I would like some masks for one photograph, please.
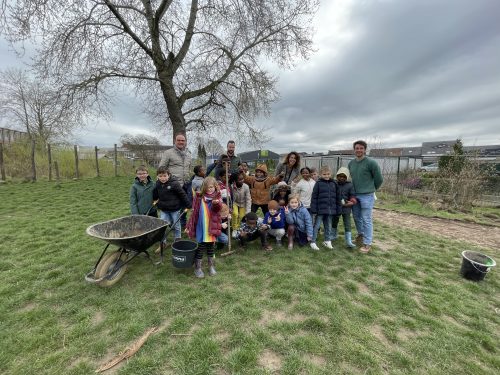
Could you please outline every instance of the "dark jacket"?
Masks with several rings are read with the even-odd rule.
[[[352,185],[350,174],[348,169],[342,166],[337,173],[337,177],[339,174],[343,174],[348,178],[342,185],[338,180],[337,183],[340,190],[341,200],[344,200],[344,202],[349,202],[356,203],[355,192],[353,184]],[[342,214],[351,214],[351,206],[346,206],[342,205]]]
[[[144,215],[148,213],[148,210],[156,212],[156,209],[152,208],[153,204],[153,192],[155,184],[154,183],[148,175],[146,184],[141,183],[137,176],[130,190],[130,208],[132,214],[139,214]]]
[[[184,207],[191,208],[191,203],[188,199],[186,193],[178,180],[171,176],[166,183],[162,183],[158,180],[155,187],[153,191],[153,199],[158,201],[156,205],[158,209],[168,212],[178,211],[180,209]]]
[[[336,182],[331,179],[329,180],[319,179],[314,186],[311,201],[310,209],[312,214],[327,215],[340,215],[342,212],[340,190]]]

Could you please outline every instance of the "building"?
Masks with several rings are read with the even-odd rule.
[[[264,163],[269,166],[274,166],[278,164],[280,160],[280,155],[276,153],[269,150],[256,150],[252,151],[244,152],[238,154],[242,162],[246,162],[250,168],[255,168],[259,164]]]

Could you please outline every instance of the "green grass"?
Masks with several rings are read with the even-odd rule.
[[[256,246],[243,253],[217,259],[218,276],[197,280],[191,271],[173,268],[169,263],[155,267],[142,258],[135,259],[122,279],[112,288],[101,288],[83,280],[96,261],[105,244],[84,234],[86,226],[128,214],[129,178],[102,178],[65,182],[58,186],[47,182],[1,185],[0,190],[0,374],[88,374],[133,343],[150,327],[162,326],[132,358],[107,373],[130,374],[426,374],[492,374],[500,372],[499,337],[500,327],[499,272],[496,268],[480,283],[466,281],[459,276],[463,243],[432,237],[419,232],[400,229],[388,223],[376,223],[374,251],[367,256],[345,249],[340,240],[336,241],[334,251],[311,252],[307,247],[290,252],[277,248],[268,256]],[[477,249],[482,252],[500,259],[492,249]]]

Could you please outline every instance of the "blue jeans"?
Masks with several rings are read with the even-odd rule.
[[[177,239],[181,238],[181,224],[179,220],[178,219],[181,212],[180,210],[176,211],[161,211],[160,209],[160,218],[165,221],[171,225],[175,223],[174,229],[175,233],[175,239]]]
[[[318,233],[320,227],[322,222],[323,222],[324,232],[324,240],[327,241],[331,241],[332,239],[332,219],[333,215],[325,215],[317,214],[316,217],[314,225],[313,235],[312,242],[316,242]]]
[[[352,207],[352,211],[357,233],[363,235],[363,245],[371,245],[373,238],[373,224],[372,213],[375,201],[373,192],[368,194],[356,194],[357,203]]]
[[[228,242],[228,238],[227,234],[226,234],[222,232],[221,233],[218,237],[217,236],[216,242],[224,244],[227,244]]]

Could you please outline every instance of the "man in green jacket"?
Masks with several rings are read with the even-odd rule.
[[[355,158],[349,162],[348,167],[354,187],[357,202],[352,208],[353,216],[358,234],[356,240],[362,240],[363,245],[359,251],[366,253],[370,252],[373,236],[373,220],[372,215],[375,199],[375,191],[379,189],[383,182],[382,174],[378,163],[373,159],[366,156],[367,142],[360,140],[353,143]]]

